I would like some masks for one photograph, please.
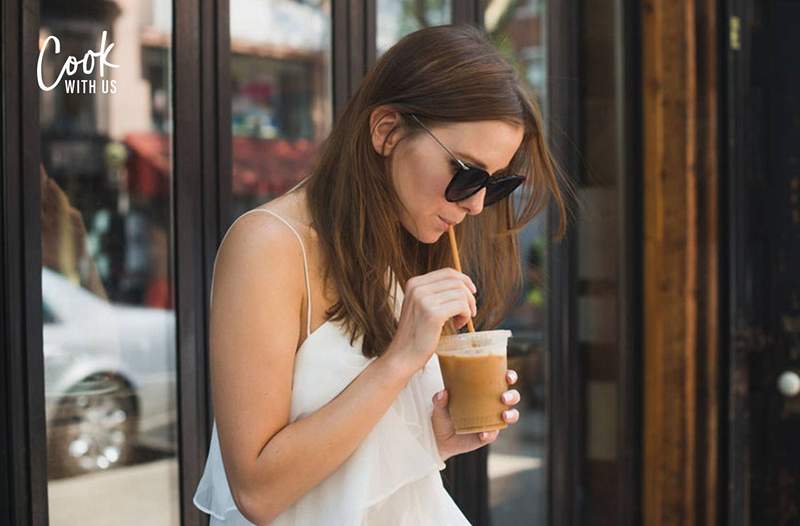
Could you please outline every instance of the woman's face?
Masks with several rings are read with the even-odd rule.
[[[450,202],[445,199],[445,190],[455,172],[449,154],[424,130],[412,138],[397,141],[402,132],[398,130],[387,143],[393,184],[404,208],[400,220],[405,229],[421,242],[428,244],[435,243],[448,228],[444,221],[459,224],[468,214],[477,215],[483,210],[485,187],[469,198],[459,202]],[[483,168],[490,174],[507,167],[521,143],[524,131],[522,127],[501,121],[477,121],[464,123],[455,123],[444,126],[429,127],[438,140],[463,162]],[[373,134],[373,146],[378,132],[377,152],[383,139],[380,130],[388,119],[394,125],[397,113],[389,113],[376,116],[377,108],[373,114],[373,121],[378,125]]]

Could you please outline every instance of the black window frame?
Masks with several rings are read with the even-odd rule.
[[[2,325],[3,350],[0,401],[4,412],[2,447],[3,465],[3,506],[0,517],[3,523],[45,525],[48,521],[47,509],[46,444],[44,400],[43,357],[42,352],[26,352],[31,349],[42,350],[41,271],[41,231],[39,219],[41,205],[38,185],[24,185],[25,181],[39,181],[38,163],[40,152],[38,126],[30,125],[38,122],[38,88],[35,75],[38,38],[39,4],[33,0],[2,2],[2,44],[0,48],[3,83],[2,90],[2,209],[2,227],[3,249],[0,284],[3,302]]]

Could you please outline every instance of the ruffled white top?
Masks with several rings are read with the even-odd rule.
[[[387,411],[350,457],[329,476],[306,493],[272,522],[273,526],[377,526],[412,525],[461,526],[470,524],[443,486],[440,473],[446,466],[438,452],[431,424],[432,396],[443,387],[438,357],[434,354],[426,366],[415,373]],[[346,334],[337,322],[327,321],[311,333],[311,297],[305,248],[301,236],[286,220],[269,210],[255,209],[238,216],[257,211],[273,214],[293,231],[303,250],[308,298],[307,337],[296,352],[291,403],[290,422],[304,418],[328,403],[347,387],[373,361],[361,353],[362,336],[351,345]],[[210,525],[252,525],[237,509],[226,478],[216,426],[214,422],[207,460],[193,500],[196,507],[210,515]],[[388,271],[387,283],[393,284],[391,298],[394,303],[395,315],[399,318],[403,295],[402,289]]]

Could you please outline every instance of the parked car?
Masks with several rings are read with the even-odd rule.
[[[148,445],[175,450],[174,429],[176,418],[176,383],[175,320],[174,311],[109,303],[56,272],[43,267],[42,276],[43,336],[46,412],[48,427],[48,476],[55,478],[105,470],[133,462],[135,448]]]

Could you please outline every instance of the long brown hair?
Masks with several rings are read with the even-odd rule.
[[[352,341],[363,335],[362,353],[369,358],[384,353],[397,328],[386,284],[387,269],[393,270],[402,288],[410,277],[448,266],[453,267],[447,234],[432,244],[421,243],[402,227],[399,221],[402,204],[391,182],[388,160],[376,152],[371,142],[370,113],[378,106],[387,105],[402,115],[402,122],[390,132],[403,131],[402,141],[423,131],[408,115],[412,113],[428,126],[457,122],[500,120],[524,126],[523,141],[511,161],[512,172],[528,176],[520,189],[518,209],[511,197],[467,218],[455,228],[464,272],[473,278],[478,290],[478,316],[472,320],[481,331],[495,328],[510,310],[514,289],[523,286],[517,233],[554,198],[560,217],[558,239],[565,234],[567,217],[564,195],[574,192],[551,156],[543,134],[542,118],[537,104],[508,61],[502,57],[482,30],[466,24],[430,27],[408,34],[388,50],[368,73],[322,145],[309,176],[304,182],[313,225],[321,243],[325,285],[332,278],[339,300],[325,313],[333,321],[342,320]],[[452,325],[446,324],[443,333],[453,333]]]

